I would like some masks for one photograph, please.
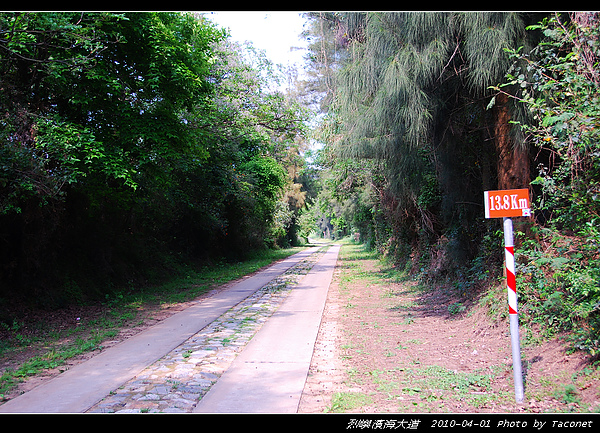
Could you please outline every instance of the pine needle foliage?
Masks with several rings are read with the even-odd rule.
[[[334,19],[346,53],[337,70],[329,110],[335,116],[338,129],[329,146],[338,159],[359,161],[376,160],[381,162],[376,191],[378,205],[370,207],[383,209],[390,235],[381,243],[387,250],[403,243],[424,256],[436,255],[431,251],[443,237],[451,239],[457,260],[473,258],[479,251],[478,243],[487,232],[479,205],[484,188],[495,189],[497,167],[494,158],[494,116],[487,108],[493,95],[489,87],[501,81],[510,64],[505,49],[525,44],[525,21],[532,19],[526,14],[515,13],[425,12],[337,13]]]
[[[507,47],[511,47],[525,39],[525,25],[520,14],[495,12],[497,13],[466,13],[458,15],[458,26],[460,31],[464,36],[464,49],[462,49],[468,69],[468,83],[471,90],[479,94],[483,93],[487,87],[496,82],[503,77],[510,65],[510,61],[504,52]]]

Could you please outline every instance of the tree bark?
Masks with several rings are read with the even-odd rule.
[[[528,188],[530,181],[530,159],[528,146],[522,145],[515,143],[511,133],[510,114],[508,97],[502,93],[497,95],[494,110],[494,138],[497,155],[498,190],[511,189]]]

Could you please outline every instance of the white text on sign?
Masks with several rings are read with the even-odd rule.
[[[511,190],[484,191],[485,218],[517,217],[521,216],[525,217],[530,216],[530,212],[529,193],[528,189],[515,189]]]

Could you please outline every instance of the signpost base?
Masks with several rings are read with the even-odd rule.
[[[520,353],[520,345],[519,330],[518,315],[511,314],[509,317],[510,323],[511,344],[512,350],[513,372],[514,379],[515,397],[517,403],[522,403],[524,399],[524,392],[521,360]]]

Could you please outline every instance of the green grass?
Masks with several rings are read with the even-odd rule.
[[[400,406],[397,410],[404,412],[416,408],[423,411],[432,410],[443,410],[445,401],[461,401],[471,405],[481,407],[493,401],[511,400],[510,393],[491,393],[492,383],[498,376],[498,371],[457,372],[438,365],[423,367],[398,367],[389,369],[361,370],[354,369],[348,370],[349,382],[361,386],[371,383],[376,385],[377,393],[383,394],[387,400],[399,402]],[[361,394],[345,394],[335,395],[330,408],[333,411],[348,411],[367,404],[372,400],[372,396],[362,400]],[[575,401],[578,397],[568,390],[556,390],[560,398],[569,398]]]
[[[363,393],[347,392],[340,392],[334,394],[332,398],[331,404],[326,410],[326,412],[341,413],[350,412],[357,408],[374,403],[371,397]]]

